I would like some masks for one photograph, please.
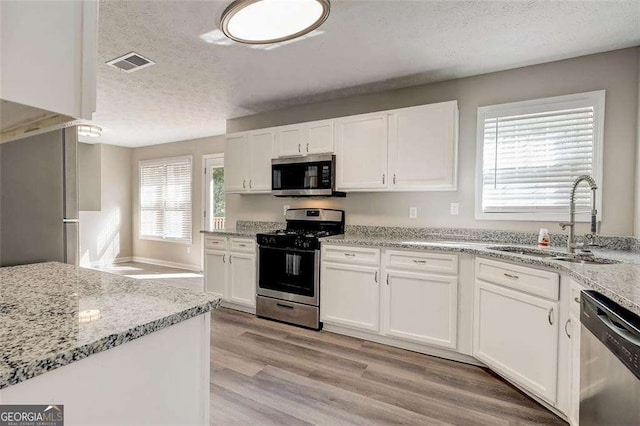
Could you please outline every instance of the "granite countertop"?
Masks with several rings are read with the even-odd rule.
[[[219,296],[172,287],[147,280],[139,280],[65,264],[53,262],[0,268],[0,389],[4,388],[111,348],[196,316],[206,313],[220,304]],[[88,310],[99,310],[101,317],[89,322],[79,322],[79,313]]]
[[[203,230],[200,231],[202,234],[209,235],[229,237],[240,237],[255,238],[257,234],[265,231],[258,229],[244,229],[228,228],[216,230],[211,231]]]
[[[380,235],[364,235],[353,233],[327,237],[320,239],[324,243],[410,249],[424,249],[437,251],[467,253],[534,266],[539,266],[553,269],[570,276],[585,287],[599,292],[640,316],[640,253],[628,251],[599,249],[593,250],[594,256],[620,262],[620,263],[599,265],[574,263],[551,259],[492,250],[491,247],[517,247],[542,251],[560,255],[566,254],[563,247],[555,247],[540,249],[536,246],[501,243],[447,240],[439,239],[404,238]]]

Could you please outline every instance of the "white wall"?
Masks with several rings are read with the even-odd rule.
[[[479,228],[536,231],[543,225],[553,231],[559,231],[558,223],[530,222],[480,221],[474,219],[476,138],[476,115],[479,106],[605,89],[606,95],[604,142],[604,189],[598,194],[603,197],[603,219],[600,232],[607,235],[631,235],[633,231],[638,110],[639,47],[621,50],[449,81],[341,99],[228,120],[227,131],[232,132],[430,103],[458,99],[460,111],[459,188],[456,192],[388,193],[350,194],[345,199],[312,200],[281,199],[266,195],[229,195],[227,201],[228,222],[232,225],[238,219],[282,220],[283,205],[300,206],[314,205],[344,208],[347,212],[347,224],[408,226]],[[454,217],[449,214],[450,202],[460,202],[460,214]],[[408,218],[408,206],[418,206],[419,217],[414,220]],[[588,232],[588,224],[578,226],[577,232]]]
[[[132,228],[131,223],[132,199],[131,187],[132,175],[131,162],[133,152],[132,148],[127,148],[101,144],[95,145],[92,149],[100,149],[100,211],[80,211],[80,262],[81,266],[107,265],[118,259],[129,259],[132,255]]]
[[[224,152],[224,136],[219,136],[142,147],[133,149],[131,168],[132,181],[131,186],[133,197],[132,219],[133,241],[133,253],[134,257],[165,261],[191,268],[197,269],[201,268],[202,256],[202,238],[200,232],[202,228],[203,207],[202,196],[202,179],[203,175],[202,156],[208,154],[212,154]],[[192,197],[193,202],[192,219],[193,224],[191,245],[160,241],[144,240],[138,238],[139,216],[139,198],[138,165],[139,161],[179,156],[190,154],[193,158],[193,166]]]

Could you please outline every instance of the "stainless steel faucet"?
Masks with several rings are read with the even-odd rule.
[[[567,253],[574,253],[575,248],[579,247],[575,242],[575,202],[577,187],[582,181],[586,181],[590,186],[592,193],[591,224],[591,235],[595,237],[597,230],[597,223],[596,196],[597,184],[591,175],[581,175],[574,181],[570,197],[570,221],[560,223],[560,226],[563,230],[567,227],[569,227],[569,234],[567,242]]]

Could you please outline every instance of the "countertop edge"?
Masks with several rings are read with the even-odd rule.
[[[207,313],[220,306],[221,300],[218,296],[216,299],[204,304],[200,304],[162,318],[139,325],[118,333],[109,335],[92,342],[62,353],[58,353],[54,356],[27,363],[11,370],[6,375],[0,375],[0,390],[30,379],[88,357],[94,354],[100,353],[184,321]]]

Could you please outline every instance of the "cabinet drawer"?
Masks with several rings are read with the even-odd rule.
[[[204,247],[205,249],[220,250],[226,250],[227,246],[227,238],[223,237],[213,236],[205,236]]]
[[[229,250],[233,252],[242,252],[255,253],[255,241],[251,239],[230,238],[230,245]]]
[[[458,256],[449,254],[440,254],[418,251],[385,250],[386,267],[397,269],[414,270],[427,271],[448,274],[457,274],[458,270]]]
[[[481,258],[476,258],[476,265],[475,272],[477,278],[527,293],[553,300],[559,300],[559,275],[555,273],[522,266]]]
[[[351,264],[376,265],[379,265],[380,261],[380,250],[371,248],[329,245],[322,248],[322,261],[347,262]]]

